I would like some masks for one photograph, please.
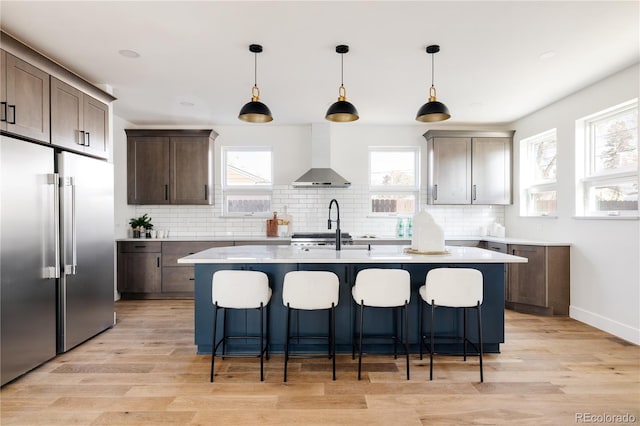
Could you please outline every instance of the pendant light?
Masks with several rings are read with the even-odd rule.
[[[440,52],[440,47],[437,45],[431,45],[426,48],[426,52],[431,55],[432,62],[431,85],[429,92],[429,101],[421,107],[417,113],[416,120],[422,122],[434,122],[443,121],[449,119],[451,115],[447,107],[442,103],[436,100],[436,90],[433,82],[434,80],[434,54]]]
[[[263,50],[262,46],[257,44],[252,44],[248,47],[250,52],[254,53],[254,85],[252,88],[252,94],[251,101],[245,104],[240,111],[238,118],[241,120],[253,123],[265,123],[273,120],[272,114],[268,107],[263,103],[259,101],[260,90],[257,85],[257,54],[262,52]]]
[[[343,83],[343,62],[344,54],[349,52],[349,47],[346,45],[337,45],[335,51],[341,55],[341,84],[339,88],[339,94],[338,101],[332,104],[327,111],[325,118],[330,121],[337,122],[349,122],[358,120],[359,116],[355,106],[346,100],[346,90]]]

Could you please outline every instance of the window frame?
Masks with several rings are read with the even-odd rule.
[[[420,147],[414,146],[393,147],[387,146],[370,146],[368,149],[368,168],[367,172],[368,178],[368,215],[372,217],[410,217],[417,213],[420,202],[421,172],[420,163]],[[413,161],[414,165],[414,185],[374,185],[372,182],[372,154],[381,152],[408,152],[413,153],[414,157]],[[410,213],[386,212],[374,212],[372,206],[372,201],[373,197],[379,195],[393,195],[402,197],[407,196],[413,196],[414,200],[414,211]]]
[[[223,146],[221,149],[221,173],[222,205],[222,215],[230,217],[246,217],[267,218],[272,216],[274,166],[273,149],[269,146]],[[262,184],[253,186],[245,185],[230,185],[227,181],[227,160],[230,152],[268,152],[270,155],[270,167],[271,175],[269,184]],[[228,196],[266,196],[269,204],[268,210],[262,212],[229,212],[228,207]]]
[[[635,110],[637,118],[639,110],[638,97],[582,118],[576,121],[576,216],[588,218],[636,218],[640,217],[640,199],[638,203],[638,208],[634,210],[595,210],[592,190],[602,186],[620,184],[629,184],[639,186],[640,150],[638,146],[638,119],[636,118],[636,149],[639,158],[635,169],[632,167],[616,169],[612,171],[596,171],[596,160],[595,127],[597,123]]]
[[[558,151],[558,145],[557,128],[552,128],[520,140],[520,180],[521,194],[520,217],[557,217],[558,184],[557,173],[557,169],[558,163],[557,159]],[[556,171],[554,179],[548,179],[534,180],[534,160],[531,155],[531,148],[533,144],[553,137],[555,141],[556,150],[555,154],[556,160]],[[533,211],[532,195],[537,193],[554,191],[556,195],[556,209],[552,212],[543,212],[537,213]]]

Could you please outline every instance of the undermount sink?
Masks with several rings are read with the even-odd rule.
[[[309,246],[302,246],[300,247],[302,251],[321,250],[335,250],[335,245],[317,245],[313,246],[311,245]],[[341,248],[342,251],[349,250],[370,250],[370,245],[342,245]]]

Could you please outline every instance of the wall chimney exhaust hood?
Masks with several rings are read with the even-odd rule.
[[[311,144],[312,168],[310,169],[292,183],[292,187],[303,188],[324,188],[349,187],[351,183],[330,167],[330,124],[326,123],[319,123],[311,125]]]

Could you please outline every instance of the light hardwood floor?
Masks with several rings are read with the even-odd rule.
[[[428,381],[428,358],[422,361],[413,354],[411,362],[411,380],[406,382],[402,356],[395,362],[391,356],[365,356],[362,382],[356,379],[357,365],[348,354],[338,356],[338,381],[331,381],[330,362],[325,359],[294,360],[290,362],[288,383],[282,383],[282,356],[275,355],[266,364],[265,383],[259,383],[259,367],[256,359],[216,359],[216,382],[211,384],[208,377],[210,357],[196,354],[193,342],[193,302],[188,300],[152,301],[120,301],[116,303],[118,322],[116,326],[77,348],[52,360],[3,388],[1,394],[1,425],[200,425],[365,424],[369,425],[486,424],[562,425],[580,423],[575,416],[633,416],[630,420],[640,423],[640,348],[568,318],[546,318],[506,312],[506,341],[500,354],[485,356],[485,382],[480,384],[476,357],[464,363],[457,357],[436,357],[434,381]],[[608,417],[608,421],[625,418]]]

